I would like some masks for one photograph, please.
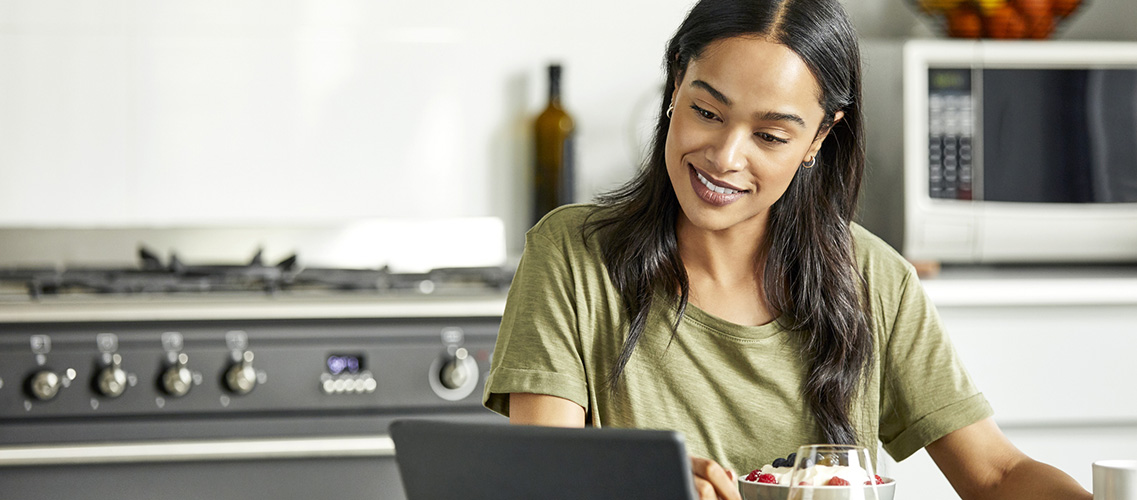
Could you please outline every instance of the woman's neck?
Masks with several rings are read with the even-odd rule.
[[[677,239],[680,256],[689,274],[695,273],[725,284],[735,283],[741,280],[752,280],[759,275],[764,259],[766,228],[765,219],[744,222],[723,230],[714,231],[700,228],[691,223],[681,212],[677,225]]]
[[[762,281],[762,271],[765,259],[765,220],[736,225],[726,230],[709,231],[696,227],[681,215],[677,228],[679,253],[687,273],[690,290],[690,302],[700,309],[731,322],[742,325],[761,325],[771,322],[776,316],[776,312],[771,310],[766,303]]]

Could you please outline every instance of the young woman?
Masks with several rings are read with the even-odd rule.
[[[485,393],[485,405],[519,424],[661,428],[682,431],[691,454],[696,486],[702,498],[738,499],[732,470],[749,471],[810,443],[862,443],[875,453],[879,442],[898,461],[925,447],[963,498],[1091,498],[1071,477],[1025,456],[1008,442],[991,418],[992,411],[963,368],[910,265],[880,240],[852,222],[864,165],[859,52],[855,33],[837,0],[704,0],[695,5],[671,41],[666,54],[667,82],[650,157],[634,180],[594,205],[568,205],[549,214],[527,233],[526,248],[510,292]]]

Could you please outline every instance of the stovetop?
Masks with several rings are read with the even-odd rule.
[[[165,298],[178,300],[189,297],[222,300],[254,296],[284,297],[369,296],[391,296],[395,297],[483,295],[501,293],[509,287],[513,272],[505,267],[473,267],[439,268],[424,272],[395,272],[388,268],[368,269],[305,267],[297,254],[273,264],[265,264],[259,251],[248,262],[236,264],[206,264],[184,263],[174,254],[165,262],[147,248],[138,251],[139,264],[135,267],[89,267],[80,265],[61,268],[24,267],[0,269],[0,302],[91,300],[116,296],[123,300]]]

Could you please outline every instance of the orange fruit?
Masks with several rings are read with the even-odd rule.
[[[1008,19],[1008,23],[1006,29],[1007,38],[1014,39],[1024,38],[1026,34],[1027,30],[1026,20],[1016,11],[1012,9],[1012,13]]]
[[[1051,16],[1051,0],[1012,0],[1013,5],[1026,19],[1032,19],[1047,16]]]
[[[1026,24],[1027,36],[1031,38],[1040,39],[1048,38],[1052,31],[1055,25],[1054,17],[1050,15],[1036,17],[1027,17]]]
[[[1053,0],[1052,7],[1052,11],[1054,15],[1062,17],[1068,17],[1080,4],[1082,0]]]
[[[1026,36],[1032,38],[1041,39],[1049,37],[1054,27],[1054,16],[1052,12],[1052,0],[1012,0],[1012,3],[1025,20],[1026,30]]]
[[[947,26],[949,36],[959,38],[978,38],[983,34],[982,25],[982,18],[977,8],[972,5],[965,4],[958,6],[947,13]]]
[[[1009,5],[1005,5],[993,10],[984,17],[984,26],[986,36],[1002,39],[1021,38],[1025,33],[1025,21],[1019,13],[1014,8]]]

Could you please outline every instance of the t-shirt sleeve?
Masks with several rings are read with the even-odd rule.
[[[530,393],[551,395],[570,400],[588,409],[587,385],[578,329],[576,309],[578,305],[572,262],[572,246],[566,241],[567,235],[549,234],[539,226],[527,233],[525,249],[510,288],[483,397],[484,405],[495,412],[509,416],[509,393]]]
[[[896,460],[902,460],[925,446],[949,433],[992,415],[991,407],[971,379],[950,340],[934,306],[926,295],[911,266],[907,266],[899,290],[894,321],[883,355],[885,368],[882,384],[882,407],[879,434],[885,450]]]

